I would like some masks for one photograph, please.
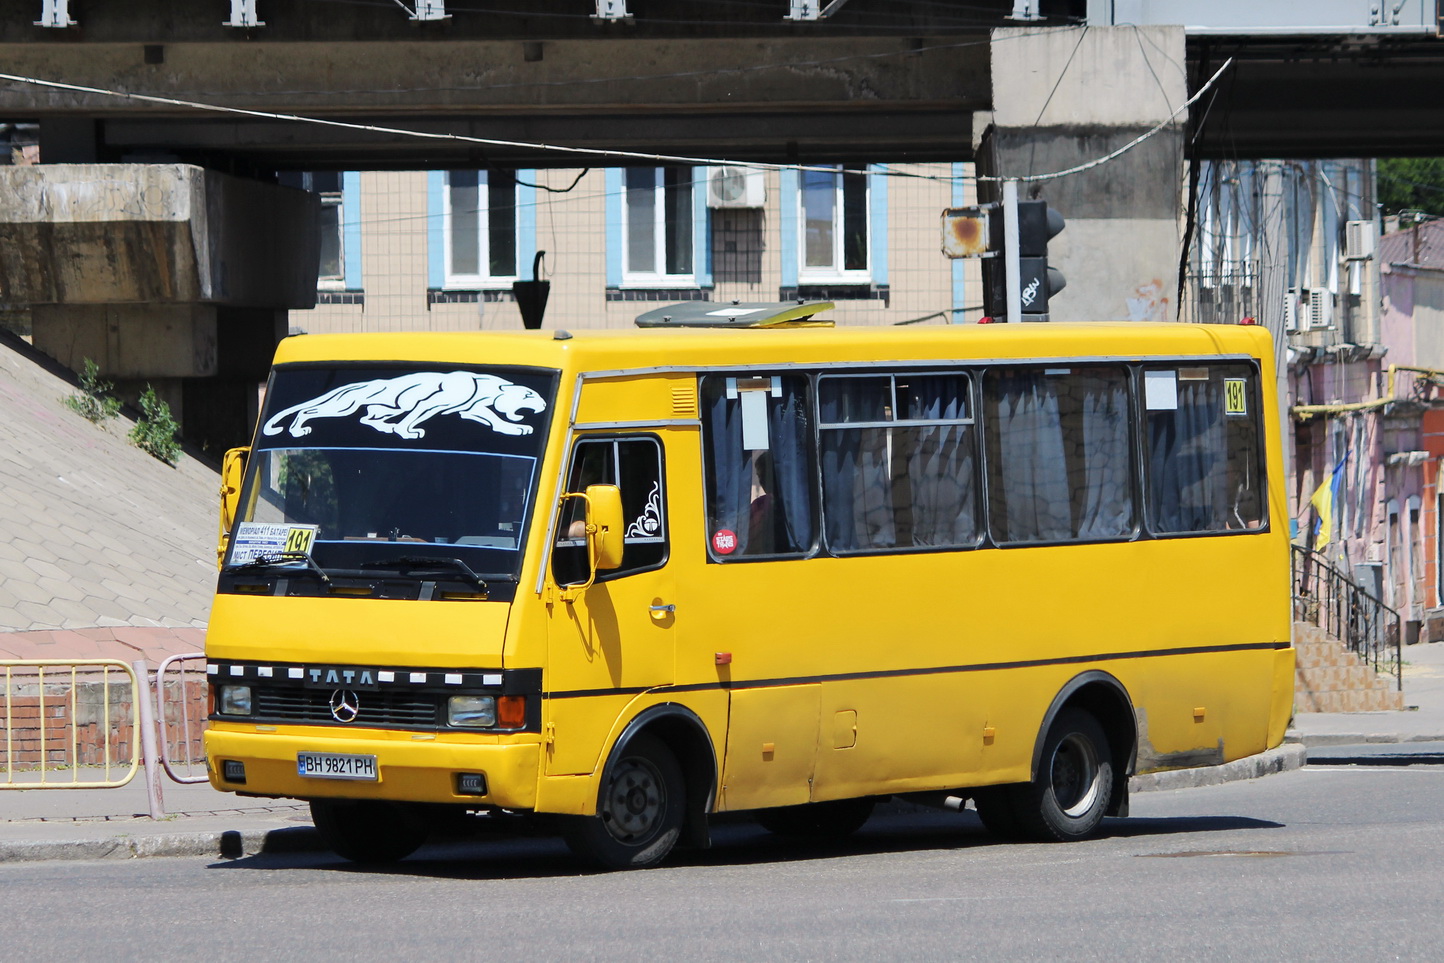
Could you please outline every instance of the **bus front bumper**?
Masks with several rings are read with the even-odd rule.
[[[410,733],[380,732],[336,734],[335,730],[295,728],[276,732],[260,732],[218,727],[205,732],[207,768],[212,787],[224,791],[302,799],[324,798],[379,799],[414,802],[463,804],[527,810],[535,806],[540,746],[534,742],[484,743],[418,740]],[[374,778],[330,778],[300,775],[297,760],[303,752],[375,758]],[[236,778],[238,762],[243,769],[243,782]]]

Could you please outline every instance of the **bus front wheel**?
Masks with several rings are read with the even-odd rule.
[[[1046,735],[1037,773],[1032,782],[988,789],[975,796],[975,806],[987,829],[1005,838],[1018,838],[1042,841],[1069,841],[1084,838],[1096,830],[1109,807],[1113,785],[1113,762],[1105,732],[1095,717],[1086,711],[1070,707],[1059,714]]]
[[[571,818],[566,825],[565,839],[571,850],[584,860],[604,869],[650,868],[659,864],[672,850],[681,834],[685,815],[685,785],[680,765],[665,744],[645,733],[632,738],[609,765],[599,793],[596,816]]]
[[[310,805],[313,823],[327,846],[345,859],[363,863],[381,863],[394,862],[409,856],[426,841],[430,832],[419,808],[387,801],[335,800],[311,800]]]

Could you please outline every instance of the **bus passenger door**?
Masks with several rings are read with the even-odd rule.
[[[616,484],[621,491],[625,524],[621,567],[596,573],[595,582],[583,592],[562,592],[564,586],[585,584],[589,573],[585,530],[585,501],[579,498],[565,499],[554,534],[550,568],[547,689],[549,740],[546,770],[549,775],[589,773],[599,764],[600,747],[617,714],[639,691],[672,683],[675,667],[675,592],[668,564],[669,548],[663,446],[655,434],[584,436],[575,445],[567,475],[567,492],[582,492],[591,484]]]

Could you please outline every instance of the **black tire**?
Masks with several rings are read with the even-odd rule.
[[[877,801],[872,796],[784,807],[759,811],[755,816],[756,821],[767,831],[778,835],[816,839],[839,839],[850,835],[862,827],[871,815]]]
[[[1086,837],[1097,829],[1109,807],[1113,786],[1113,767],[1111,751],[1103,727],[1091,713],[1077,709],[1065,709],[1058,715],[1045,738],[1038,769],[1033,782],[1009,787],[1008,793],[1019,828],[1025,837],[1041,841],[1071,841]]]
[[[609,761],[599,794],[596,816],[569,818],[564,828],[564,838],[573,852],[585,861],[604,869],[637,869],[657,866],[671,851],[680,837],[686,811],[685,784],[680,766],[672,752],[658,740],[644,733],[630,739],[623,750]]]
[[[310,806],[313,822],[328,847],[343,858],[360,863],[386,863],[398,861],[411,854],[425,842],[429,834],[428,826],[420,808],[388,801],[332,800],[312,800]]]

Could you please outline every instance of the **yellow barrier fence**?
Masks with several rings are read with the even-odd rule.
[[[0,660],[0,789],[77,788],[115,788],[131,782],[141,765],[144,728],[140,709],[149,696],[132,666],[120,661],[102,659],[90,661],[52,660]]]

